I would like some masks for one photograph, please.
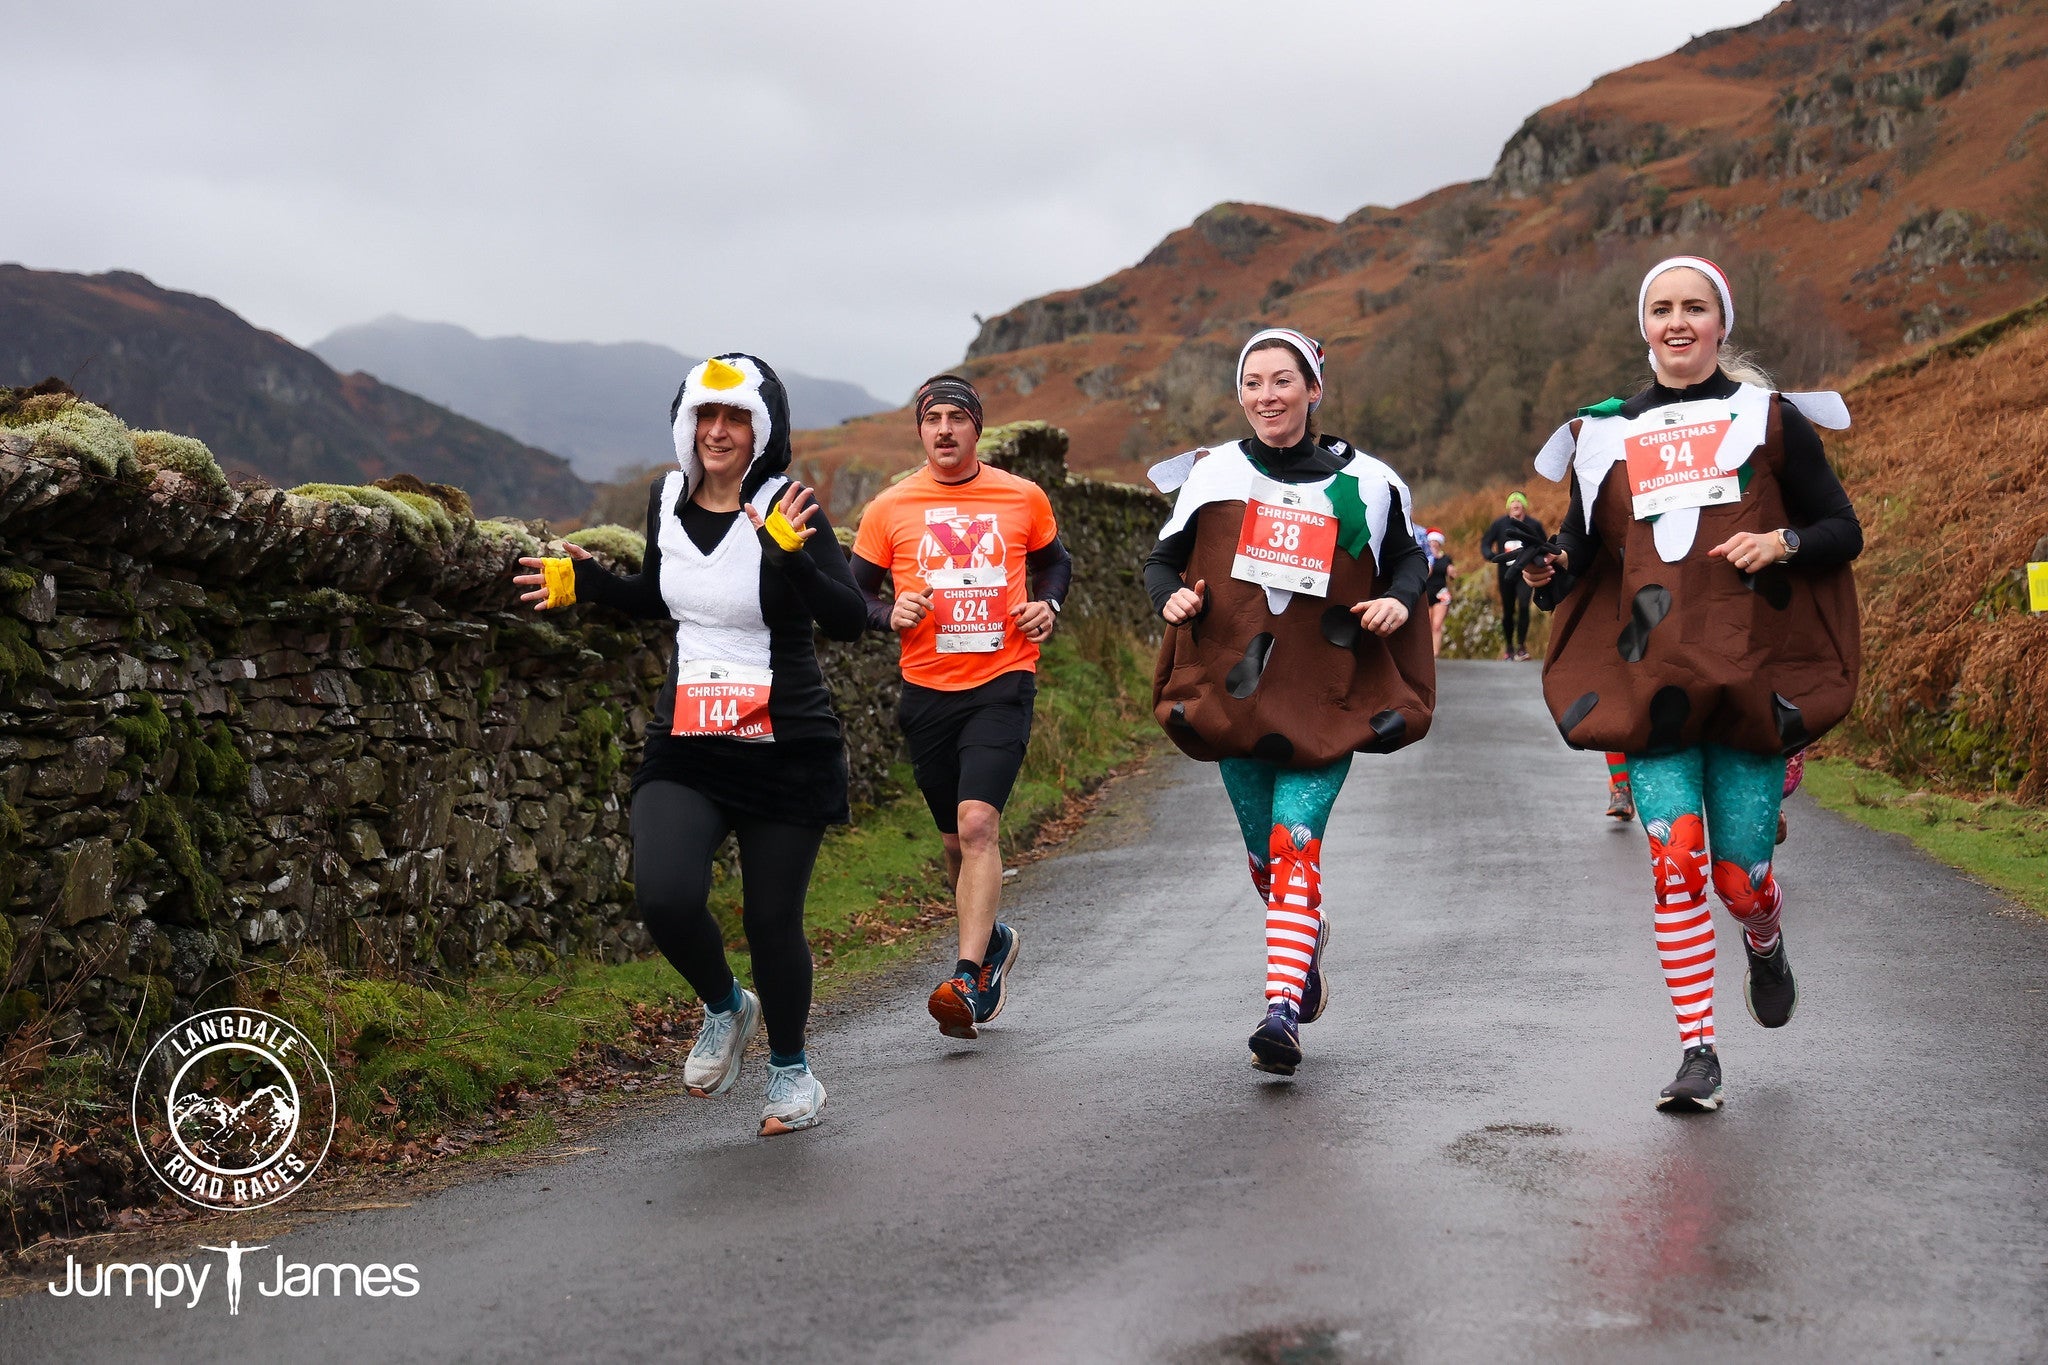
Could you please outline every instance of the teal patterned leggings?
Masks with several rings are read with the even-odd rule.
[[[1709,744],[1671,754],[1650,756],[1629,755],[1628,768],[1639,819],[1646,830],[1659,823],[1668,828],[1687,812],[1703,817],[1713,858],[1747,869],[1772,861],[1786,769],[1784,756],[1761,755]]]
[[[1248,853],[1257,864],[1265,863],[1272,831],[1276,825],[1294,831],[1306,827],[1307,835],[1295,834],[1296,842],[1304,847],[1309,839],[1321,840],[1335,801],[1351,766],[1350,754],[1323,767],[1304,770],[1282,768],[1256,759],[1222,759],[1218,765]]]

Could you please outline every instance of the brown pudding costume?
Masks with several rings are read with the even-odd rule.
[[[1814,427],[1847,428],[1848,410],[1834,393],[1783,394],[1716,369],[1690,388],[1655,383],[1628,400],[1608,399],[1559,429],[1536,458],[1538,473],[1571,484],[1572,502],[1555,541],[1525,551],[1524,564],[1539,581],[1535,605],[1556,613],[1543,674],[1544,696],[1561,734],[1572,747],[1624,753],[1636,813],[1648,835],[1655,892],[1654,933],[1685,1056],[1676,1079],[1660,1093],[1658,1107],[1681,1112],[1718,1109],[1723,1095],[1714,1027],[1715,930],[1707,904],[1708,884],[1742,925],[1749,966],[1744,995],[1752,1017],[1767,1028],[1789,1023],[1798,996],[1779,927],[1783,893],[1772,867],[1788,755],[1827,733],[1852,706],[1859,672],[1859,622],[1850,562],[1861,550],[1861,529]],[[1694,345],[1722,342],[1734,325],[1734,304],[1724,274],[1703,257],[1676,257],[1651,269],[1639,291],[1638,327],[1679,364]]]
[[[1320,958],[1330,930],[1322,909],[1320,857],[1324,829],[1355,752],[1386,753],[1422,739],[1430,726],[1436,680],[1428,617],[1417,606],[1429,564],[1411,529],[1408,490],[1389,467],[1341,440],[1302,432],[1291,446],[1275,449],[1254,438],[1190,453],[1154,468],[1153,482],[1178,498],[1145,569],[1147,589],[1162,615],[1177,592],[1203,585],[1194,616],[1166,627],[1154,679],[1154,712],[1166,734],[1189,757],[1218,764],[1244,839],[1254,887],[1266,904],[1268,1015],[1250,1042],[1259,1069],[1291,1075],[1300,1058],[1297,1024],[1318,1018],[1327,999]],[[1240,398],[1269,391],[1294,404],[1320,384],[1321,349],[1292,329],[1267,329],[1247,342],[1238,364]],[[1407,618],[1384,637],[1363,626],[1359,613],[1384,598],[1401,605]],[[1255,352],[1278,350],[1288,358],[1264,362],[1248,381],[1245,364]]]
[[[1427,735],[1434,705],[1435,678],[1427,616],[1418,610],[1389,638],[1362,629],[1350,605],[1384,595],[1391,584],[1369,547],[1361,558],[1340,547],[1334,558],[1328,597],[1296,596],[1276,616],[1264,588],[1231,576],[1245,505],[1243,497],[1207,503],[1195,519],[1196,541],[1183,578],[1208,583],[1208,609],[1193,623],[1167,626],[1154,676],[1155,715],[1175,746],[1199,762],[1248,757],[1289,768],[1319,768],[1353,752],[1389,753]],[[1406,533],[1396,523],[1378,539]],[[1347,447],[1339,440],[1326,447],[1341,455]]]
[[[1766,533],[1794,524],[1781,484],[1785,395],[1768,394],[1766,438],[1741,467],[1741,499],[1731,505],[1699,509],[1693,552],[1667,563],[1657,552],[1654,523],[1631,518],[1627,465],[1615,459],[1600,478],[1591,513],[1600,548],[1556,613],[1542,678],[1545,698],[1567,743],[1577,748],[1639,754],[1666,753],[1711,742],[1758,754],[1786,753],[1810,743],[1842,720],[1854,700],[1859,670],[1859,614],[1849,564],[1821,567],[1776,563],[1755,574],[1739,573],[1703,551],[1740,531]],[[1582,418],[1569,425],[1575,439],[1586,422]]]

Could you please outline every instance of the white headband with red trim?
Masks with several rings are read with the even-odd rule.
[[[1648,291],[1654,281],[1664,273],[1676,268],[1689,268],[1701,272],[1714,287],[1721,303],[1723,319],[1723,338],[1732,333],[1735,321],[1735,312],[1731,291],[1724,272],[1714,263],[1702,257],[1692,256],[1676,256],[1660,262],[1646,274],[1639,289],[1638,308],[1639,332],[1648,340],[1647,325],[1644,315]]]

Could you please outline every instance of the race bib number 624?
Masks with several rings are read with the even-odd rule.
[[[995,653],[1003,649],[1008,606],[1007,574],[1003,565],[960,569],[932,569],[926,575],[926,585],[932,597],[935,626],[935,648],[938,653]]]

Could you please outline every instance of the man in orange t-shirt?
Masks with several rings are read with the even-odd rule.
[[[941,374],[921,385],[914,407],[927,463],[875,497],[861,517],[850,567],[868,603],[871,626],[898,632],[904,681],[898,719],[910,748],[915,776],[941,834],[958,912],[959,956],[954,972],[932,992],[928,1007],[946,1036],[972,1038],[1003,1009],[1007,976],[1017,959],[1018,933],[997,919],[1001,889],[1000,814],[1022,765],[1030,735],[1039,647],[1052,634],[1072,573],[1046,492],[1030,480],[980,462],[977,450],[983,414],[979,395],[965,378]],[[885,574],[893,583],[894,599],[882,595]]]

